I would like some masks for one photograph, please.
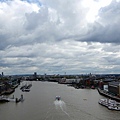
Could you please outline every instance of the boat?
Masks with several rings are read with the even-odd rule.
[[[30,92],[30,89],[28,88],[24,88],[26,89],[22,89],[22,92]]]
[[[60,96],[56,96],[56,100],[60,101],[61,99],[61,97]]]
[[[20,90],[24,90],[22,89],[26,88],[27,84],[26,84],[22,86],[21,86]]]
[[[30,84],[26,86],[28,87],[26,88],[31,88],[32,86],[32,84]]]
[[[98,102],[99,104],[104,106],[108,108],[109,110],[113,110],[120,111],[120,103],[114,100],[108,99],[100,99]]]
[[[113,110],[120,111],[120,107],[116,106],[108,106],[108,109]]]
[[[20,89],[24,92],[29,92],[31,87],[32,87],[32,84],[27,85],[26,83],[25,85],[23,85]]]

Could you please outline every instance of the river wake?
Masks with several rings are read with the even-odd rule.
[[[59,100],[55,100],[54,102],[56,109],[59,109],[69,117],[70,120],[71,118],[69,114],[66,110],[67,110],[66,107],[66,105],[64,101],[61,100],[57,101]],[[72,120],[73,120],[73,119],[72,118]]]
[[[55,100],[54,102],[56,109],[62,108],[60,109],[66,109],[66,106],[64,101],[61,100],[57,101],[59,100]]]

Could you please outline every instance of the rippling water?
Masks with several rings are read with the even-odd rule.
[[[38,82],[32,82],[32,84],[31,91],[27,93],[28,92],[22,92],[20,91],[20,87],[17,88],[13,94],[8,97],[16,96],[14,97],[20,97],[22,93],[26,101],[15,104],[15,102],[1,103],[0,106],[0,116],[1,120],[120,120],[120,111],[111,111],[104,107],[98,104],[98,100],[105,97],[98,94],[97,90],[85,89],[74,89],[73,87],[69,87],[66,85],[59,84],[55,83],[46,82],[42,82],[36,81]],[[55,98],[57,95],[61,96],[61,100],[56,102]]]

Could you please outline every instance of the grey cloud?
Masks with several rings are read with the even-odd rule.
[[[120,6],[120,3],[118,3],[114,1],[114,3],[112,2],[109,6],[102,8],[101,9],[98,15],[99,15],[99,19],[94,23],[89,25],[88,23],[88,27],[89,29],[87,33],[88,34],[86,34],[78,40],[80,40],[80,41],[93,42],[109,43],[113,43],[120,44],[120,29],[119,25],[120,19],[119,12],[120,14],[120,9],[118,9],[118,6]]]
[[[44,7],[41,7],[41,8],[38,13],[34,12],[30,13],[26,13],[26,21],[25,25],[27,30],[33,30],[37,27],[42,27],[43,24],[47,22],[48,22],[48,9]]]
[[[97,73],[114,72],[118,72],[119,62],[119,52],[120,34],[119,22],[120,18],[119,15],[120,11],[119,7],[120,3],[112,3],[108,6],[103,8],[99,11],[99,18],[93,23],[88,23],[86,20],[86,15],[88,10],[81,5],[81,1],[77,0],[73,2],[69,0],[64,1],[58,0],[41,0],[41,5],[39,6],[35,3],[22,1],[16,0],[18,1],[11,1],[11,4],[5,4],[4,9],[0,9],[0,16],[3,19],[0,19],[0,57],[0,66],[1,70],[11,74],[18,73],[30,73],[36,71],[39,73],[55,73],[64,74],[64,72],[69,73],[88,73],[92,72]],[[22,5],[22,11],[20,10]],[[8,12],[8,7],[9,9],[9,15]],[[95,2],[99,2],[98,0]]]
[[[116,43],[120,44],[120,38],[119,40],[120,36],[120,29],[118,25],[120,24],[113,24],[115,25],[111,25],[105,26],[107,27],[101,26],[99,28],[99,25],[95,27],[96,28],[91,31],[85,36],[85,35],[79,39],[80,41],[93,42],[108,43],[114,43],[118,44]]]

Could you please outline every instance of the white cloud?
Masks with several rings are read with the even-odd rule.
[[[18,0],[10,1],[9,0],[5,2],[0,2],[0,43],[0,66],[1,70],[7,74],[13,74],[32,73],[35,71],[41,74],[47,73],[50,74],[58,73],[59,74],[64,74],[64,72],[70,74],[91,73],[89,72],[99,73],[103,73],[118,72],[120,53],[119,49],[120,47],[119,42],[120,44],[119,14],[120,10],[119,7],[120,3],[117,1],[106,0],[106,2],[100,1],[90,0],[91,2],[86,6],[82,4],[86,2],[85,0],[78,1],[80,0],[71,1],[67,0],[65,1],[57,0],[42,0],[40,1],[36,0],[22,1]],[[92,22],[88,21],[87,15],[94,18]]]

